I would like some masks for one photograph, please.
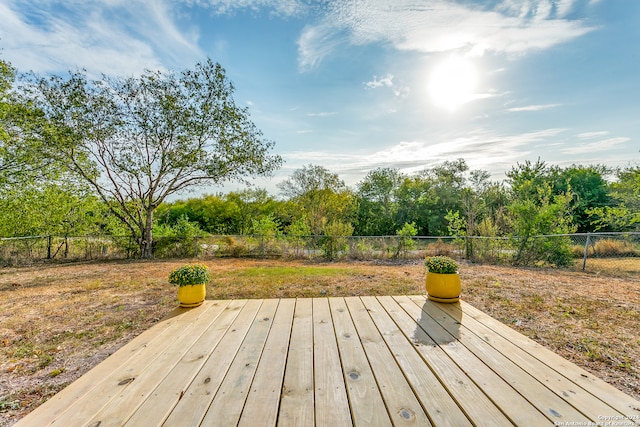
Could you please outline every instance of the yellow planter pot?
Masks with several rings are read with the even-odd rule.
[[[205,284],[197,284],[193,285],[178,286],[178,298],[180,303],[180,307],[190,308],[199,306],[204,302],[206,294],[206,288]]]
[[[426,281],[426,287],[428,299],[433,301],[447,303],[453,303],[458,302],[461,291],[461,285],[460,278],[458,273],[446,274],[427,272]]]

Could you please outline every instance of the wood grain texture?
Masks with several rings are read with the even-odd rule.
[[[376,425],[465,426],[478,425],[507,426],[553,425],[557,423],[598,423],[604,417],[627,417],[640,421],[640,403],[466,303],[442,304],[429,301],[423,296],[366,297],[206,301],[202,306],[187,310],[179,308],[14,425],[19,426],[207,426],[327,426]]]

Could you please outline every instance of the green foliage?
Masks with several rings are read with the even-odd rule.
[[[104,206],[91,194],[87,193],[86,189],[69,182],[65,184],[59,183],[38,184],[15,186],[0,188],[0,236],[5,237],[34,236],[41,235],[74,236],[90,234],[101,234],[108,229],[110,217],[105,214]]]
[[[276,244],[276,237],[282,234],[280,222],[273,214],[262,217],[258,220],[254,219],[252,220],[253,226],[253,232],[260,240],[260,252],[262,256],[269,254],[279,253],[280,249]]]
[[[536,194],[529,192],[523,193],[522,198],[515,199],[508,207],[511,217],[511,223],[513,228],[512,237],[517,250],[513,260],[516,265],[527,265],[536,261],[543,261],[560,266],[570,265],[572,261],[571,250],[571,242],[569,238],[546,238],[538,236],[557,234],[565,234],[574,232],[576,227],[571,224],[572,217],[567,214],[572,197],[570,194],[552,196],[550,184],[544,184],[543,188],[538,186]],[[530,186],[530,182],[524,185]]]
[[[461,218],[459,211],[454,212],[448,211],[445,217],[448,223],[447,228],[450,236],[462,236],[466,235],[466,222],[464,218]]]
[[[272,214],[263,217],[259,219],[252,219],[252,230],[253,234],[261,236],[267,239],[271,239],[280,234],[281,234],[281,226],[279,220]]]
[[[205,284],[209,282],[210,276],[209,268],[202,264],[191,264],[182,266],[172,271],[169,276],[169,283],[178,285],[179,286],[184,286],[198,284]]]
[[[16,70],[8,63],[0,60],[0,188],[24,185],[38,185],[60,177],[66,170],[63,164],[52,162],[45,154],[49,148],[41,139],[30,136],[39,129],[47,126],[47,122],[42,116],[42,112],[22,93],[15,88],[16,84],[15,80]]]
[[[327,223],[351,223],[356,209],[356,201],[354,196],[337,174],[332,173],[325,168],[320,166],[309,165],[294,171],[293,176],[278,185],[281,193],[293,201],[293,217],[304,217],[313,235],[327,234],[322,231]]]
[[[396,234],[398,237],[398,245],[395,257],[405,256],[407,252],[411,250],[415,247],[415,243],[412,238],[417,235],[417,229],[415,223],[405,223],[401,229],[397,230]]]
[[[165,257],[169,256],[178,257],[192,257],[197,256],[199,252],[198,239],[206,234],[200,228],[198,223],[190,221],[187,215],[183,214],[173,225],[163,224],[154,225],[153,232],[155,237],[153,246],[154,252],[157,256]]]
[[[333,222],[325,224],[323,228],[322,248],[324,256],[327,260],[333,260],[339,257],[342,252],[348,250],[348,242],[346,237],[351,236],[353,232],[353,226],[350,224],[337,221],[333,221]]]
[[[586,211],[591,217],[591,224],[595,226],[596,230],[617,231],[636,231],[640,230],[640,166],[631,166],[626,168],[617,170],[617,181],[610,184],[610,196],[616,203],[612,205],[594,207]]]
[[[148,71],[137,77],[109,79],[91,82],[83,72],[72,73],[67,79],[58,76],[37,80],[38,93],[30,100],[38,106],[51,126],[41,127],[33,136],[40,136],[49,148],[47,154],[86,180],[139,241],[142,256],[147,258],[152,256],[152,228],[154,210],[170,195],[203,183],[218,184],[230,180],[267,175],[281,165],[282,158],[268,154],[274,144],[262,138],[262,134],[250,120],[248,110],[237,106],[232,97],[234,89],[221,66],[208,60],[180,73]]]
[[[595,231],[591,223],[592,217],[590,213],[592,209],[606,206],[609,202],[610,197],[609,192],[609,186],[604,177],[610,173],[609,169],[603,166],[585,166],[573,165],[564,169],[557,168],[553,168],[551,172],[551,177],[554,181],[554,193],[559,194],[568,193],[572,195],[570,207],[574,220],[578,232],[584,232]]]
[[[396,193],[402,181],[403,177],[397,169],[385,168],[380,168],[369,172],[365,178],[357,184],[357,190],[356,194],[358,207],[357,212],[357,218],[354,232],[359,235],[381,236],[393,234],[396,227],[395,219],[398,211],[398,205],[396,201]]]
[[[425,266],[429,272],[443,274],[453,274],[458,272],[458,263],[453,259],[447,256],[434,256],[432,257],[427,257],[425,260]]]

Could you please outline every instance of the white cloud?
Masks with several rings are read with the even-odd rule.
[[[326,25],[322,24],[315,26],[306,26],[303,30],[297,42],[298,48],[299,67],[301,71],[307,71],[316,67],[320,62],[343,42],[332,25]]]
[[[312,117],[323,117],[332,116],[338,113],[336,112],[319,112],[317,113],[307,113],[307,116]]]
[[[610,133],[607,131],[594,131],[590,132],[584,132],[577,135],[577,137],[583,139],[587,139],[604,136],[608,135]]]
[[[380,77],[374,75],[373,80],[363,83],[367,88],[374,89],[385,87],[391,88],[396,96],[400,96],[404,97],[408,95],[410,91],[409,87],[402,86],[395,84],[393,80],[394,76],[388,73],[387,75]]]
[[[127,75],[139,73],[143,69],[163,69],[161,56],[181,65],[203,55],[197,45],[198,33],[193,30],[180,30],[173,20],[174,13],[168,3],[160,1],[130,1],[112,0],[108,2],[72,2],[60,3],[35,0],[29,4],[22,2],[0,4],[0,14],[3,18],[3,25],[0,29],[0,38],[6,51],[5,58],[19,69],[41,72],[63,72],[71,68],[86,68],[90,74],[97,75],[102,73]],[[59,13],[56,8],[66,8],[66,14]]]
[[[271,9],[274,14],[286,16],[296,15],[302,13],[308,9],[307,3],[296,0],[185,0],[185,3],[201,7],[211,8],[217,14],[230,14],[234,13],[238,10],[247,10],[258,11],[264,9]]]
[[[374,75],[373,80],[364,83],[368,88],[391,87],[393,87],[393,75],[389,74],[388,74],[382,77],[375,76]]]
[[[322,38],[327,39],[327,34],[346,33],[351,44],[381,43],[391,45],[397,49],[424,52],[441,52],[459,50],[476,55],[481,55],[486,51],[514,54],[519,54],[536,49],[544,49],[583,35],[592,30],[581,21],[565,19],[576,3],[587,0],[561,0],[552,2],[548,0],[505,0],[491,11],[483,1],[459,3],[452,0],[435,0],[428,2],[418,3],[413,0],[398,0],[391,2],[380,0],[335,0],[328,3],[328,11],[317,25],[307,27],[298,41],[299,47],[299,62],[304,70],[318,64],[335,46],[335,40],[328,44],[323,43]]]
[[[401,141],[384,149],[369,153],[356,152],[350,153],[342,153],[315,151],[297,151],[283,154],[288,168],[292,170],[309,163],[318,163],[339,174],[349,185],[353,185],[369,171],[379,167],[390,167],[397,168],[405,173],[413,173],[448,160],[464,158],[471,169],[481,169],[489,171],[497,179],[504,179],[504,172],[508,170],[517,162],[525,160],[532,155],[531,147],[538,143],[550,141],[567,130],[560,128],[552,128],[519,134],[501,134],[494,131],[482,129],[466,133],[462,136],[439,137],[437,141]]]
[[[583,145],[572,147],[561,150],[564,154],[578,154],[598,152],[606,151],[615,148],[620,145],[625,143],[631,139],[627,137],[615,137],[607,139],[585,144]]]
[[[532,105],[521,107],[517,107],[509,108],[508,111],[511,112],[533,111],[539,111],[560,106],[562,104],[539,104],[537,105]]]

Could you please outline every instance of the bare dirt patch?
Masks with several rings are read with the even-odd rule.
[[[136,261],[58,265],[0,269],[0,426],[10,425],[87,371],[127,342],[168,314],[177,305],[175,288],[166,283],[169,272],[187,261],[173,260],[152,262]],[[461,271],[463,286],[463,299],[584,368],[640,400],[640,277],[615,278],[558,270],[522,269],[484,265],[463,265]],[[212,269],[212,280],[208,288],[208,299],[239,298],[268,298],[373,295],[408,295],[424,293],[424,268],[417,262],[398,265],[367,262],[349,263],[316,263],[299,261],[216,259],[203,262]]]

